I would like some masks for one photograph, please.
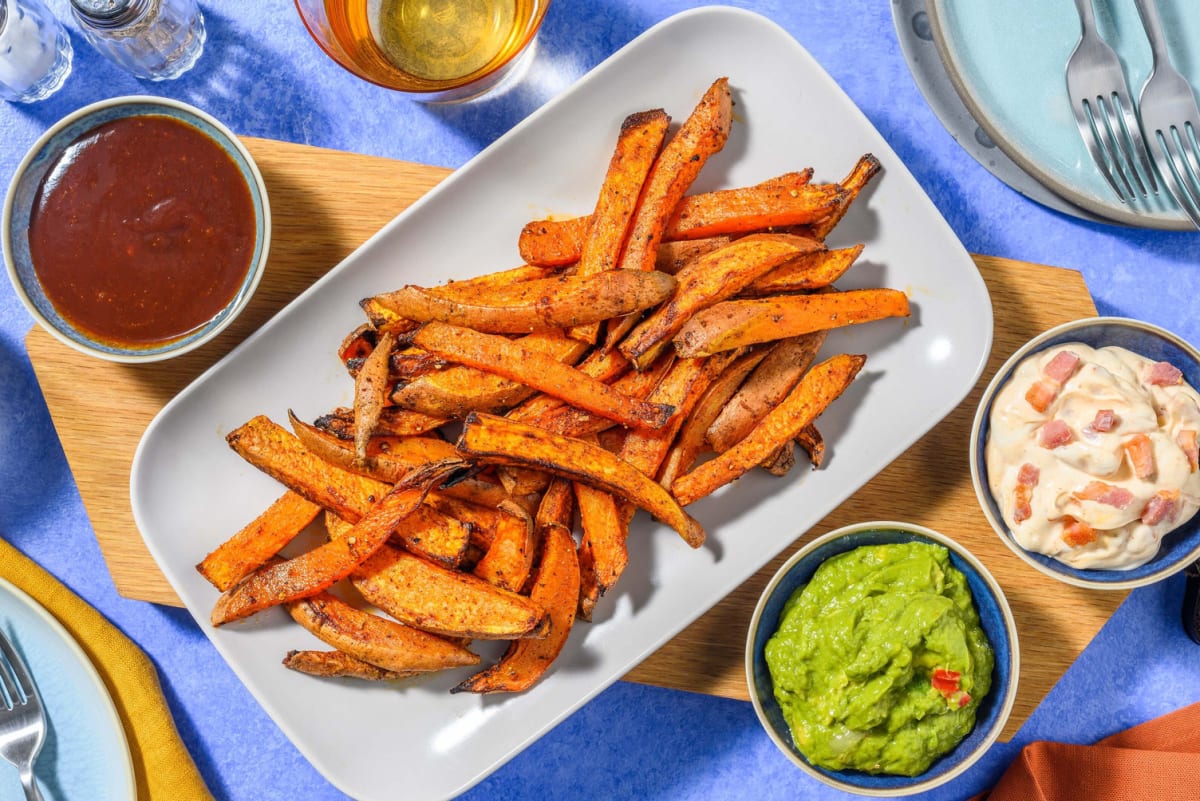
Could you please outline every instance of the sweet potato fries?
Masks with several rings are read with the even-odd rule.
[[[758,467],[783,476],[799,461],[822,466],[826,445],[814,422],[854,381],[867,356],[837,353],[821,358],[841,327],[910,314],[906,295],[886,288],[839,291],[834,285],[865,251],[862,244],[830,249],[824,241],[882,165],[864,155],[840,182],[815,182],[812,167],[767,177],[756,185],[687,194],[708,159],[723,149],[735,118],[730,84],[721,77],[672,134],[665,110],[636,111],[624,120],[593,208],[569,219],[531,221],[515,237],[524,264],[441,286],[384,287],[359,303],[368,321],[331,346],[353,382],[353,407],[330,410],[309,423],[289,412],[290,431],[261,415],[239,425],[226,437],[232,450],[282,485],[276,501],[196,565],[218,591],[211,622],[219,626],[277,606],[334,650],[302,649],[285,655],[286,667],[316,676],[390,681],[480,664],[471,640],[507,640],[507,652],[454,686],[454,692],[519,692],[536,684],[561,652],[577,621],[588,621],[628,566],[630,522],[640,508],[668,526],[694,549],[705,544],[705,529],[685,508]]]

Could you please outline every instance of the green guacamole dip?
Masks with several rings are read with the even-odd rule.
[[[978,617],[964,575],[950,564],[948,551],[939,545],[916,542],[860,547],[827,560],[785,604],[779,628],[766,645],[765,654],[775,693],[798,749],[814,766],[911,776],[921,773],[972,731],[979,703],[990,688],[994,656]]]

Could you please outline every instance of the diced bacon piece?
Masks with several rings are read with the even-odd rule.
[[[1072,351],[1061,351],[1044,366],[1042,372],[1060,385],[1065,383],[1076,371],[1080,363],[1080,357]]]
[[[1147,434],[1138,434],[1123,442],[1122,447],[1136,476],[1140,479],[1147,480],[1154,476],[1156,469],[1152,443]]]
[[[1045,412],[1053,402],[1057,396],[1059,388],[1050,381],[1040,380],[1030,386],[1025,395],[1027,401],[1037,412]]]
[[[1065,422],[1055,418],[1043,425],[1039,432],[1039,444],[1044,448],[1053,449],[1069,443],[1072,439],[1071,431]]]
[[[1069,547],[1080,547],[1096,541],[1096,532],[1090,525],[1069,515],[1063,518],[1064,529],[1062,535],[1063,540]]]
[[[1181,384],[1183,380],[1183,376],[1181,371],[1170,363],[1163,361],[1152,364],[1147,372],[1145,382],[1151,385],[1158,386],[1168,386]]]
[[[1176,438],[1176,442],[1184,452],[1188,461],[1191,472],[1196,472],[1200,467],[1200,445],[1198,441],[1197,431],[1190,429],[1181,429]]]
[[[1127,489],[1100,481],[1091,481],[1082,489],[1072,494],[1080,500],[1092,501],[1121,509],[1127,508],[1134,498],[1133,493]]]
[[[1159,490],[1147,502],[1140,520],[1147,525],[1155,525],[1166,520],[1173,520],[1177,513],[1180,494],[1178,490]]]
[[[1032,487],[1028,485],[1018,484],[1014,490],[1013,519],[1015,523],[1020,523],[1029,519],[1032,515],[1032,509],[1031,505],[1032,497]]]
[[[1118,419],[1114,411],[1110,409],[1100,409],[1089,427],[1092,431],[1100,433],[1105,433],[1110,431],[1117,425]]]
[[[1014,492],[1014,501],[1013,516],[1014,522],[1019,523],[1029,519],[1032,515],[1031,501],[1033,488],[1037,485],[1040,475],[1040,470],[1034,465],[1030,463],[1024,463],[1018,471],[1017,482]]]

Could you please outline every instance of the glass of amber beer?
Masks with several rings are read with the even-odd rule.
[[[475,98],[498,85],[531,51],[530,46],[545,15],[550,0],[294,0],[302,20],[318,45],[341,66],[359,77],[426,102],[453,102]]]

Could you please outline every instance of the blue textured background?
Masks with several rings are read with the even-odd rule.
[[[696,3],[553,0],[528,78],[510,92],[464,106],[422,106],[351,77],[320,54],[286,0],[202,0],[211,39],[196,69],[172,84],[136,81],[96,55],[68,22],[77,55],[73,74],[59,94],[36,106],[0,105],[0,182],[7,184],[21,155],[47,125],[81,105],[110,96],[138,93],[163,94],[196,104],[228,123],[236,132],[455,168],[647,27]],[[1200,319],[1192,310],[1200,285],[1200,235],[1123,229],[1078,221],[1033,204],[997,180],[960,149],[925,104],[900,53],[888,5],[877,0],[800,0],[733,3],[773,18],[803,44],[858,104],[912,170],[969,250],[1081,270],[1101,312],[1146,319],[1200,342]],[[0,289],[0,533],[43,564],[141,644],[157,664],[181,732],[217,799],[335,799],[343,797],[306,763],[241,686],[184,611],[120,598],[113,588],[22,344],[31,322],[6,282]],[[619,682],[466,795],[478,799],[606,798],[610,799],[839,798],[790,766],[762,733],[748,704]],[[1200,699],[1200,649],[1185,638],[1179,624],[1182,578],[1134,592],[1010,744],[997,745],[980,764],[932,797],[963,799],[994,781],[1022,744],[1040,737],[1085,743]],[[49,5],[65,19],[67,0],[50,0]],[[397,775],[397,799],[404,796],[404,776]]]

